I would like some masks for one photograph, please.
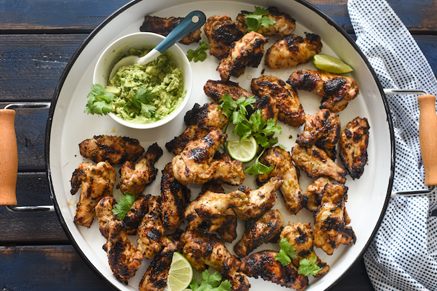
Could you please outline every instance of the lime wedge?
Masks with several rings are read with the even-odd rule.
[[[256,141],[253,136],[240,141],[239,139],[237,140],[231,140],[227,142],[227,149],[230,156],[234,159],[238,160],[242,162],[248,162],[252,160],[256,155],[257,151],[257,145]]]
[[[348,73],[353,71],[352,67],[348,65],[339,59],[336,58],[331,56],[318,54],[314,56],[313,61],[315,67],[321,70],[323,70],[327,72],[341,74]]]
[[[174,251],[172,261],[169,272],[167,283],[168,291],[181,291],[186,289],[189,285],[192,279],[193,275],[193,271],[191,266],[188,260],[181,254]]]

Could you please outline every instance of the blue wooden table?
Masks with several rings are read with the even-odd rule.
[[[73,54],[90,32],[109,15],[128,1],[124,0],[104,0],[100,1],[80,0],[36,0],[30,1],[0,0],[0,109],[10,103],[42,101],[50,102],[59,79],[66,65]],[[12,213],[0,206],[0,290],[110,290],[109,286],[90,269],[72,247],[61,226],[55,213]],[[45,109],[17,110],[16,126],[19,160],[17,194],[20,205],[42,205],[51,204],[44,158],[44,143],[46,120],[49,112]],[[390,4],[411,32],[430,63],[433,71],[437,72],[437,55],[434,50],[437,43],[437,0],[388,0]],[[347,0],[308,0],[330,16],[354,38],[354,33],[346,8]],[[331,290],[374,290],[361,259],[342,281]]]

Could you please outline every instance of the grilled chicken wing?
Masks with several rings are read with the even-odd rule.
[[[258,110],[260,110],[260,114],[262,118],[266,121],[270,119],[274,119],[276,124],[276,122],[278,118],[278,114],[279,112],[276,104],[276,99],[267,95],[261,97],[255,96],[255,101],[253,110],[249,105],[248,110],[249,115],[251,115]]]
[[[369,131],[370,127],[366,118],[357,117],[347,124],[345,129],[341,132],[340,141],[340,158],[350,176],[354,179],[359,179],[364,172],[364,168],[367,162],[367,150],[369,138]]]
[[[263,251],[251,255],[242,261],[240,268],[242,272],[251,277],[257,278],[261,278],[264,280],[289,288],[299,290],[304,290],[308,285],[308,279],[306,276],[298,274],[298,270],[291,264],[284,266],[274,257],[279,253],[272,251]]]
[[[267,50],[266,54],[265,63],[266,66],[272,69],[278,69],[294,67],[300,64],[306,63],[312,59],[316,54],[320,53],[323,45],[319,36],[311,33],[306,33],[306,39],[296,35],[291,35],[279,40]]]
[[[202,128],[206,128],[213,127],[223,128],[228,122],[228,118],[223,114],[221,109],[220,109],[218,104],[212,103],[206,103],[201,106],[197,103],[195,103],[192,109],[186,112],[184,117],[184,121],[187,126],[196,125]]]
[[[175,28],[179,25],[182,20],[184,20],[184,17],[174,17],[166,18],[154,16],[146,15],[143,23],[139,30],[142,32],[151,32],[166,36]],[[190,44],[194,42],[199,42],[201,38],[201,30],[200,28],[195,31],[191,33],[180,41],[180,43],[185,44]]]
[[[314,237],[314,246],[320,248],[329,255],[333,254],[334,250],[342,244],[356,243],[356,237],[354,231],[350,226],[345,226],[351,221],[345,210],[345,203],[347,199],[347,187],[342,184],[326,184],[325,189],[320,206],[315,214]]]
[[[260,158],[260,162],[265,165],[273,168],[273,170],[265,174],[258,175],[257,180],[257,184],[262,184],[272,177],[276,176],[280,176],[284,181],[279,190],[284,199],[285,205],[289,213],[294,214],[298,213],[302,207],[301,203],[302,199],[302,191],[299,184],[299,174],[292,162],[292,159],[290,153],[278,147],[274,147],[267,150]]]
[[[276,201],[276,190],[283,184],[283,180],[280,176],[270,177],[269,181],[259,188],[255,190],[250,190],[248,196],[248,202],[239,207],[233,209],[239,219],[246,220],[255,218],[260,216],[273,207]]]
[[[292,223],[294,224],[285,226],[281,233],[280,238],[283,239],[287,239],[288,243],[295,248],[298,257],[292,261],[296,268],[299,268],[300,260],[306,258],[309,260],[314,262],[312,257],[315,256],[316,258],[315,264],[322,269],[313,277],[318,277],[323,275],[328,272],[330,267],[327,263],[321,261],[319,257],[315,253],[313,249],[313,238],[314,240],[312,229],[310,223]]]
[[[100,232],[103,237],[108,238],[109,234],[109,229],[111,221],[112,222],[116,219],[115,215],[112,211],[114,206],[116,203],[116,199],[110,196],[106,196],[101,199],[100,200],[96,206],[95,209],[96,214]]]
[[[226,242],[230,243],[232,242],[236,239],[237,235],[237,230],[238,220],[236,216],[232,215],[226,215],[223,223],[221,227],[219,227],[216,231],[222,239]]]
[[[254,95],[246,90],[240,87],[237,83],[230,81],[224,81],[208,80],[204,86],[204,91],[206,95],[214,100],[218,105],[223,95],[228,95],[235,101],[242,97],[248,98]]]
[[[289,35],[293,33],[296,27],[296,23],[294,19],[288,14],[279,11],[276,7],[272,6],[267,8],[268,13],[267,17],[276,21],[274,24],[269,25],[269,27],[262,26],[256,31],[259,33],[268,36],[285,36]],[[246,25],[244,24],[246,19],[244,14],[253,14],[253,12],[246,11],[242,11],[237,17],[237,21],[241,22],[244,26],[244,30],[246,29]]]
[[[164,237],[164,229],[161,218],[162,217],[161,210],[161,196],[151,196],[149,199],[148,211],[142,220],[138,228],[138,233],[139,237],[137,241],[138,245],[138,250],[140,250],[145,258],[152,258],[162,249],[162,245],[161,241]]]
[[[273,76],[261,76],[261,77],[252,79],[251,85],[251,89],[254,94],[261,97],[267,95],[276,100],[276,106],[279,112],[278,113],[279,120],[292,126],[300,127],[304,123],[305,113],[295,89],[288,85],[285,81]]]
[[[341,125],[340,121],[338,117],[335,113],[331,113],[328,109],[320,109],[317,114],[310,115],[306,115],[305,120],[305,126],[303,131],[300,135],[296,141],[300,146],[307,147],[311,147],[313,144],[324,150],[333,161],[336,157],[336,152],[335,147],[339,140],[340,136],[341,129]]]
[[[240,39],[245,35],[241,28],[241,24],[238,24],[231,20],[231,18],[227,15],[222,15],[220,16],[212,16],[208,18],[204,26],[204,31],[209,40],[210,51],[209,49],[210,55],[214,56],[220,60],[224,58],[228,55],[230,45],[234,42]]]
[[[302,198],[302,206],[310,211],[315,212],[318,208],[320,206],[326,184],[331,184],[338,183],[326,177],[321,177],[317,179],[310,185],[309,185]]]
[[[95,136],[91,139],[86,139],[79,144],[80,154],[84,157],[88,158],[97,163],[103,161],[108,161],[111,165],[122,164],[126,161],[135,161],[143,154],[144,148],[140,145],[138,140],[127,137],[102,135]]]
[[[251,286],[246,275],[240,270],[240,266],[241,262],[237,260],[232,257],[228,257],[223,263],[221,271],[222,279],[227,280],[232,284],[232,291],[248,291]]]
[[[257,67],[259,64],[264,54],[264,44],[268,41],[265,37],[258,33],[252,31],[243,36],[241,39],[233,43],[230,47],[229,53],[226,58],[222,59],[217,69],[220,75],[222,81],[228,81],[231,76],[238,77],[244,73],[246,66]]]
[[[339,112],[345,109],[349,102],[357,97],[359,93],[359,87],[354,79],[343,75],[339,75],[323,71],[299,70],[292,74],[287,82],[293,87],[299,90],[303,90],[313,92],[323,97],[320,109],[328,109],[332,112]]]
[[[126,230],[126,234],[131,235],[136,235],[138,227],[141,222],[143,217],[148,211],[149,200],[152,195],[148,194],[146,195],[139,195],[132,205],[130,209],[126,214],[124,220],[123,218],[123,223]]]
[[[269,210],[257,220],[250,220],[245,222],[245,230],[241,240],[237,242],[234,246],[234,251],[238,256],[242,258],[247,256],[251,252],[264,243],[267,243],[280,233],[282,229],[283,225],[283,218],[278,210]]]
[[[138,196],[143,192],[146,186],[150,184],[155,180],[158,170],[153,166],[162,155],[163,151],[155,141],[148,149],[144,157],[139,160],[135,165],[131,161],[126,161],[123,165],[120,171],[121,175],[119,183],[117,186],[122,193],[128,192],[133,193]]]
[[[345,183],[346,179],[345,180],[346,171],[340,167],[332,161],[324,151],[313,145],[312,147],[308,148],[303,147],[299,145],[297,145],[291,149],[292,159],[295,165],[301,170],[307,173],[308,176],[312,178],[325,177],[329,177],[335,180],[340,183]]]
[[[181,154],[184,149],[188,143],[188,142],[200,139],[206,135],[210,132],[210,128],[202,127],[202,128],[197,125],[191,125],[186,128],[182,134],[176,137],[175,137],[170,141],[165,144],[165,146],[169,152],[171,152],[177,155]]]
[[[73,195],[78,192],[79,188],[82,190],[80,194],[79,202],[77,203],[76,214],[74,218],[74,224],[90,228],[95,216],[95,208],[101,198],[113,195],[113,188],[116,177],[116,173],[113,167],[107,162],[100,162],[96,165],[89,163],[80,163],[77,169],[73,173],[70,181],[71,185],[71,189],[70,193]]]
[[[161,198],[162,220],[165,230],[174,230],[178,228],[183,221],[184,217],[184,211],[186,206],[190,202],[190,198],[191,194],[189,189],[174,178],[173,172],[171,167],[171,163],[168,163],[162,172],[161,187]]]

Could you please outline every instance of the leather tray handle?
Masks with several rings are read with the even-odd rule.
[[[0,205],[17,205],[16,192],[16,187],[18,167],[18,158],[16,138],[14,125],[15,117],[15,110],[6,109],[4,110],[0,110]]]
[[[435,107],[436,95],[423,95],[418,97],[418,101],[420,110],[419,127],[419,137],[421,149],[422,159],[425,171],[425,185],[428,186],[437,185],[437,116]]]

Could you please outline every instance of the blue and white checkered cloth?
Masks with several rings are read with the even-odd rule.
[[[437,217],[430,217],[431,212],[437,208],[437,197],[435,192],[427,196],[411,198],[403,197],[391,198],[388,208],[379,230],[364,257],[366,268],[375,290],[437,290]],[[437,81],[425,57],[409,32],[385,0],[349,0],[348,9],[357,38],[357,43],[370,62],[384,88],[407,89],[422,89],[431,94],[437,94]],[[396,155],[395,175],[393,191],[420,189],[424,188],[424,169],[422,164],[418,134],[419,112],[417,96],[409,95],[387,95],[395,129]]]

